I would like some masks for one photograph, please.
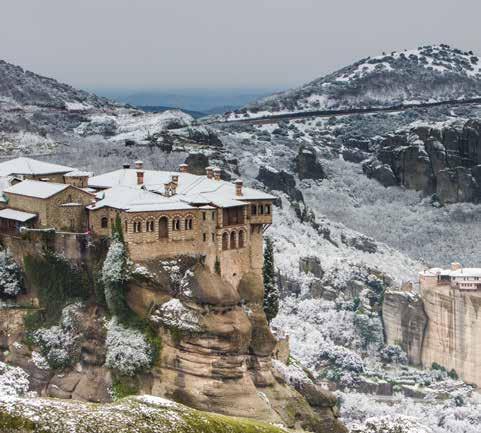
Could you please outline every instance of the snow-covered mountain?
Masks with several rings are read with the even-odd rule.
[[[95,95],[23,69],[4,61],[0,61],[0,150],[3,157],[10,154],[41,153],[50,153],[59,150],[59,146],[63,144],[70,146],[75,144],[79,136],[84,137],[98,135],[115,140],[145,141],[152,135],[172,126],[185,126],[191,123],[194,118],[179,110],[171,110],[160,113],[147,113]]]
[[[452,100],[477,98],[481,96],[481,60],[471,51],[466,52],[443,44],[432,46],[424,46],[413,50],[388,53],[363,59],[332,73],[314,80],[298,88],[270,96],[230,114],[230,118],[267,116],[271,114],[332,109],[343,109],[394,106],[401,104],[414,104]]]

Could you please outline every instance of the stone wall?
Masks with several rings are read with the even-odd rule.
[[[77,188],[70,187],[46,199],[31,197],[9,193],[6,193],[8,200],[8,207],[24,211],[38,214],[37,224],[41,227],[50,227],[62,230],[79,232],[84,230],[88,227],[87,220],[88,216],[84,206],[91,204],[94,199],[94,196]]]

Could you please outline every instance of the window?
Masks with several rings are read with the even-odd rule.
[[[264,207],[263,205],[259,205],[259,214],[262,215],[264,214]]]
[[[133,229],[134,233],[141,233],[142,231],[142,222],[140,221],[134,221],[133,225]]]
[[[244,232],[242,229],[240,232],[239,230],[238,241],[238,248],[243,248],[244,246],[244,236],[245,238]]]
[[[269,215],[271,213],[271,209],[270,205],[266,204],[268,205],[265,205],[265,214]]]
[[[252,205],[251,208],[251,215],[257,215],[257,207],[256,205]]]
[[[213,233],[211,234],[212,242],[215,242],[215,234]]]
[[[236,247],[236,233],[234,230],[230,235],[230,247],[231,249],[235,249]]]
[[[222,249],[224,250],[228,250],[229,248],[229,237],[228,233],[223,233],[222,238]]]
[[[168,218],[166,217],[161,217],[159,220],[159,238],[163,239],[167,239],[168,237]]]
[[[72,196],[70,193],[67,198],[68,203],[72,203],[73,202],[72,197]]]
[[[205,222],[206,219],[206,212],[202,212],[202,217]]]
[[[203,233],[203,241],[206,242],[207,240],[207,234],[205,233]]]
[[[193,230],[193,219],[191,218],[186,218],[185,221],[185,229],[188,230]]]
[[[149,220],[148,222],[147,220],[146,227],[146,231],[149,232],[153,232],[154,230],[154,222],[153,220]]]
[[[179,231],[180,229],[180,219],[178,218],[174,218],[172,222],[172,229],[175,231]]]
[[[212,220],[215,220],[215,211],[212,211]]]
[[[102,217],[101,220],[101,228],[108,228],[108,218],[106,217]]]

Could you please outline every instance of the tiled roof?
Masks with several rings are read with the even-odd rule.
[[[29,180],[25,180],[21,182],[9,187],[4,190],[5,193],[9,193],[44,199],[48,198],[64,190],[71,185],[39,181]]]
[[[44,175],[60,173],[66,173],[75,170],[71,167],[40,161],[25,157],[20,157],[8,161],[0,162],[0,176],[7,176],[15,174],[22,175]]]

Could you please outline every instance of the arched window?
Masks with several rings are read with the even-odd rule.
[[[236,232],[234,231],[232,231],[230,235],[230,248],[235,250],[237,242],[236,241]]]
[[[243,230],[240,230],[238,236],[238,248],[243,248],[244,246],[244,242],[245,234]]]
[[[164,239],[168,238],[168,218],[166,217],[161,217],[159,220],[159,238]]]
[[[154,230],[154,220],[148,220],[146,223],[146,231],[149,232],[153,232]]]
[[[228,250],[229,248],[229,237],[228,233],[224,232],[222,236],[222,249],[224,250]]]
[[[193,230],[193,219],[191,218],[186,218],[185,221],[185,230]]]
[[[106,217],[102,217],[101,220],[101,228],[108,228],[108,218]]]
[[[142,231],[142,222],[140,221],[134,221],[133,226],[134,232],[137,233],[141,233]]]
[[[173,231],[179,231],[180,229],[180,219],[178,218],[174,218],[172,221],[172,227]]]

